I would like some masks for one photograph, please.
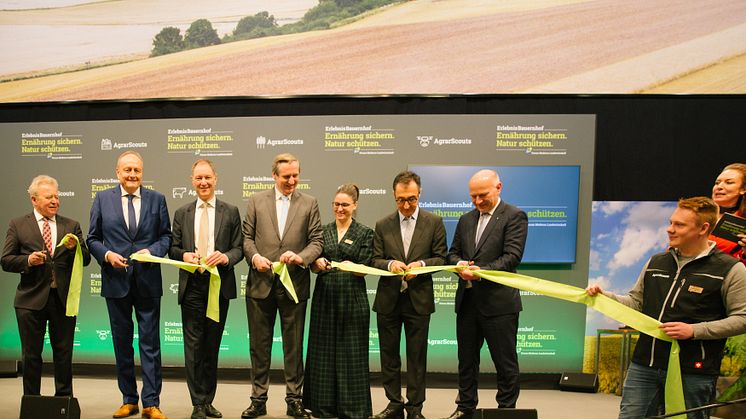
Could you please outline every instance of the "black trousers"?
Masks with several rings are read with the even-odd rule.
[[[73,394],[72,381],[72,361],[73,345],[76,317],[66,317],[65,312],[65,305],[60,299],[57,290],[50,288],[49,296],[45,307],[40,310],[32,310],[19,308],[15,308],[22,349],[23,375],[23,385],[24,395],[40,395],[42,368],[42,356],[44,337],[48,324],[50,341],[53,353],[55,384],[55,396],[69,396]]]
[[[185,367],[187,378],[187,383],[193,405],[211,404],[214,400],[217,386],[217,375],[219,351],[230,301],[221,296],[219,300],[220,316],[220,323],[206,317],[210,276],[209,272],[195,274],[189,277],[183,299],[181,303],[182,323],[184,338]]]
[[[269,375],[274,327],[277,314],[279,311],[281,327],[284,359],[284,376],[286,384],[286,401],[302,400],[302,390],[304,378],[303,355],[303,347],[304,331],[307,301],[300,301],[297,305],[287,293],[276,275],[273,287],[268,297],[264,299],[246,298],[246,307],[248,320],[252,381],[252,391],[251,400],[260,403],[265,403],[268,397]]]
[[[425,400],[426,383],[427,339],[429,330],[430,314],[422,315],[415,310],[409,297],[406,293],[401,293],[393,311],[386,314],[377,313],[381,363],[381,370],[385,394],[389,401],[389,406],[396,407],[403,405],[409,412],[420,411]],[[400,345],[402,325],[405,333],[407,368],[407,389],[406,394],[407,400],[404,404],[401,394],[401,366]]]
[[[497,391],[496,400],[499,408],[515,408],[519,393],[519,368],[516,350],[516,339],[519,313],[511,313],[493,316],[485,316],[480,313],[477,306],[472,302],[471,293],[475,291],[468,290],[461,305],[461,310],[457,315],[457,328],[459,388],[457,403],[460,410],[471,411],[477,407],[478,401],[478,385],[480,358],[480,350],[486,340],[488,348],[497,373]]]

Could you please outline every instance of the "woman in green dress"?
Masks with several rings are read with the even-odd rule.
[[[346,184],[339,187],[333,201],[335,221],[323,227],[324,248],[322,256],[313,263],[312,270],[318,274],[312,298],[303,403],[312,413],[314,417],[331,418],[367,419],[372,413],[369,377],[369,330],[370,316],[366,285],[363,276],[330,268],[331,262],[349,261],[368,265],[372,255],[373,230],[355,221],[353,215],[357,207],[359,191],[356,185]]]

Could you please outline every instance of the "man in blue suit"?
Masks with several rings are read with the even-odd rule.
[[[138,323],[139,347],[142,370],[142,417],[150,419],[166,419],[165,415],[159,409],[160,402],[159,397],[162,384],[159,328],[160,324],[160,299],[162,295],[162,286],[160,265],[147,263],[128,263],[127,257],[133,253],[147,253],[161,257],[167,255],[171,242],[170,221],[165,198],[162,194],[141,187],[143,167],[142,157],[134,151],[127,151],[120,155],[117,162],[116,173],[120,186],[97,193],[90,214],[90,226],[87,243],[91,253],[101,266],[102,282],[101,295],[106,298],[110,321],[116,361],[119,388],[123,395],[123,405],[113,414],[113,418],[124,418],[138,413],[138,396],[135,374],[133,341],[134,327],[132,316],[133,307]]]

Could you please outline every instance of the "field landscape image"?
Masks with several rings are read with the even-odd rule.
[[[7,102],[326,94],[577,93],[746,93],[746,2],[738,0],[714,0],[706,2],[628,0],[421,0],[407,1],[363,0],[229,0],[220,2],[123,0],[103,1],[50,0],[0,1],[0,50],[5,58],[0,65],[0,101]]]

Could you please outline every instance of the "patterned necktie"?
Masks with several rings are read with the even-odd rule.
[[[44,217],[43,220],[42,234],[43,238],[48,254],[48,258],[52,258],[54,248],[53,246],[51,228],[49,224],[48,218]],[[51,280],[50,288],[56,288],[56,277],[54,269],[54,265],[52,265]]]
[[[137,230],[137,225],[133,200],[135,196],[132,194],[127,194],[128,202],[128,228],[130,236],[133,238],[135,237]]]
[[[53,247],[51,229],[47,218],[45,216],[43,219],[43,239],[50,258],[53,253]]]
[[[202,257],[207,257],[209,242],[209,223],[208,204],[203,201],[200,207],[202,210],[200,220],[198,241],[197,242],[197,246],[198,254]]]
[[[280,238],[282,239],[287,219],[289,207],[289,197],[284,195],[281,198],[281,202],[280,211],[278,219],[278,225]]]
[[[489,223],[490,215],[489,213],[482,213],[478,222],[477,231],[475,242],[475,246],[478,245],[482,235],[485,229],[487,224]]]

